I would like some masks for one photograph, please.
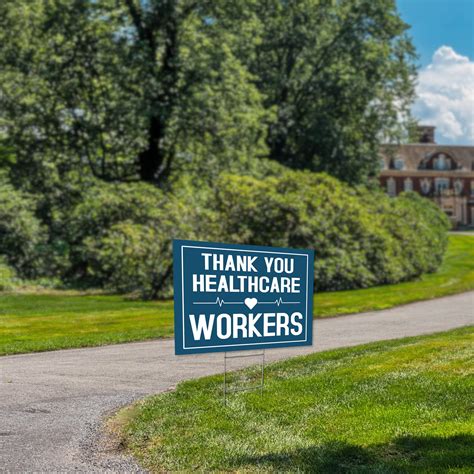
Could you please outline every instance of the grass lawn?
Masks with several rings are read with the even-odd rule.
[[[20,292],[0,294],[0,355],[66,348],[90,346],[171,336],[173,332],[173,301],[149,302],[133,301],[120,296],[92,295],[82,295],[56,291],[49,294]],[[397,305],[461,292],[474,289],[474,236],[451,235],[449,247],[444,262],[438,272],[424,276],[418,281],[351,291],[319,293],[315,295],[314,308],[316,318],[388,308]]]
[[[161,394],[122,411],[110,422],[111,427],[120,432],[125,447],[136,456],[144,466],[154,472],[183,471],[229,471],[248,472],[277,471],[337,473],[350,472],[427,472],[474,472],[474,418],[472,408],[474,385],[474,327],[434,335],[373,344],[295,358],[267,366],[264,396],[257,392],[239,392],[230,396],[226,407],[222,401],[222,374],[179,384],[176,391]],[[247,377],[249,383],[258,378],[258,369],[247,369],[239,374]]]

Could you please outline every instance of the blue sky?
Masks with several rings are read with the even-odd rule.
[[[425,66],[430,63],[434,52],[443,45],[451,46],[458,54],[474,59],[474,0],[397,0],[398,8],[404,21],[411,25],[410,33],[420,56],[420,64]]]
[[[438,143],[474,145],[474,0],[397,0],[398,8],[403,19],[411,26],[410,33],[419,55],[419,71],[417,91],[417,99],[413,107],[413,114],[421,123],[435,125],[437,128],[436,139]]]

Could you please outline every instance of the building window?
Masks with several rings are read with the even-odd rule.
[[[388,195],[392,197],[396,195],[396,184],[395,180],[391,177],[387,180],[387,191]]]
[[[471,196],[474,196],[474,181],[471,181],[470,183],[471,193],[470,191]],[[473,223],[474,225],[474,220]]]
[[[430,192],[431,186],[431,180],[427,178],[423,178],[425,179],[421,180],[421,189],[423,194],[427,194]]]
[[[437,158],[434,159],[434,169],[439,170],[445,170],[446,168],[446,157],[443,153],[439,154]]]
[[[452,169],[452,165],[456,163],[449,157],[442,153],[440,153],[433,161],[433,169],[442,171],[444,170],[448,170]]]
[[[459,196],[462,193],[463,189],[463,181],[460,179],[456,179],[454,182],[454,186],[455,194]]]
[[[435,189],[436,193],[441,193],[444,191],[449,189],[449,179],[447,178],[436,178],[435,181]]]
[[[380,161],[380,169],[382,170],[386,169],[385,159],[383,157]]]
[[[411,178],[406,178],[404,182],[404,191],[413,191],[413,182]]]
[[[404,160],[401,158],[396,158],[394,162],[394,166],[396,170],[400,170],[404,169]]]

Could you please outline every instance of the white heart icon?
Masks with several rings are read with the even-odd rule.
[[[256,298],[245,298],[244,302],[246,306],[250,309],[252,309],[256,306],[257,302],[258,302]]]

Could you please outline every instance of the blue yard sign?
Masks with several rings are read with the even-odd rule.
[[[176,355],[209,352],[274,348],[278,347],[312,345],[312,312],[314,251],[310,250],[299,250],[280,248],[236,245],[176,240],[173,242],[174,272],[175,348]]]

